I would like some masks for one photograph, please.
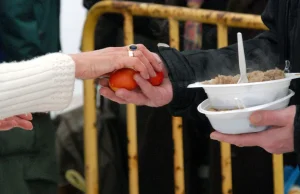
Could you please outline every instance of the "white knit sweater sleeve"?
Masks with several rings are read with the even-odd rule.
[[[75,64],[70,56],[60,53],[52,53],[28,61],[7,63],[0,64],[0,119],[20,114],[40,112],[57,111],[65,109],[70,103],[72,98],[75,79]]]

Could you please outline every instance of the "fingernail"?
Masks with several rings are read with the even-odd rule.
[[[250,118],[251,122],[254,123],[259,123],[260,122],[262,118],[261,114],[253,114]]]
[[[26,116],[27,118],[28,116],[30,121],[31,120],[33,119],[31,114],[27,113]]]
[[[159,72],[163,71],[163,63],[159,63],[159,64],[158,68]]]
[[[156,54],[154,54],[154,56],[158,64],[159,64],[158,69],[160,71],[164,70],[163,69],[161,61],[161,58]]]
[[[160,63],[161,61],[161,60],[158,54],[154,54],[154,56],[157,62]]]

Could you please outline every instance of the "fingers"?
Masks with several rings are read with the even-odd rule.
[[[122,99],[126,99],[127,104],[128,103],[132,103],[138,105],[147,105],[148,99],[145,95],[139,92],[133,91],[129,91],[125,89],[120,89],[115,92],[116,96]]]
[[[14,121],[10,120],[0,120],[0,131],[6,131],[11,129],[12,128],[16,127],[17,125],[18,124]]]
[[[141,76],[145,79],[149,79],[150,77],[148,70],[146,66],[139,58],[133,57],[120,57],[122,58],[117,58],[115,62],[116,68],[117,69],[128,68],[132,68],[137,71],[140,72]]]
[[[100,85],[104,85],[103,86],[100,90],[100,94],[105,97],[119,103],[123,104],[132,103],[138,105],[144,105],[152,107],[157,107],[165,105],[171,102],[173,94],[172,93],[172,88],[171,83],[168,79],[164,79],[164,80],[161,86],[152,86],[148,81],[143,79],[139,74],[135,74],[134,78],[137,83],[139,87],[139,88],[133,91],[129,91],[125,89],[119,89],[115,92],[114,92],[107,87],[107,81],[103,80],[102,79]]]
[[[87,74],[87,75],[83,74],[83,75],[79,74],[77,77],[83,78],[96,77],[103,76],[103,74],[107,74],[109,72],[123,68],[132,68],[139,72],[144,79],[148,79],[156,76],[156,71],[158,72],[163,71],[163,66],[162,61],[159,56],[151,52],[142,44],[137,44],[138,49],[134,53],[134,57],[130,57],[128,54],[128,46],[122,47],[111,47],[95,51],[90,52],[87,54],[93,57],[98,56],[102,56],[101,61],[102,61],[101,65],[92,65],[93,69],[91,71],[91,75]]]
[[[134,78],[136,82],[139,86],[142,91],[145,95],[146,96],[151,99],[152,98],[154,98],[156,94],[154,88],[155,90],[154,86],[151,85],[151,83],[144,79],[140,76],[137,73],[134,77]]]
[[[150,62],[152,66],[153,66],[155,70],[159,72],[163,70],[162,64],[163,66],[162,62],[158,56],[156,57],[155,58],[154,53],[150,52],[145,46],[141,44],[137,44],[138,50],[141,51]]]
[[[109,85],[109,79],[103,78],[104,79],[100,79],[98,83],[102,86],[104,87],[108,87]]]
[[[150,76],[153,77],[157,76],[156,75],[156,71],[155,73],[153,66],[151,65],[149,60],[145,57],[141,51],[137,50],[138,51],[134,51],[134,57],[136,57],[140,59],[141,61],[146,67]]]
[[[138,51],[134,51],[134,58],[138,58],[147,69],[147,71],[151,77],[155,77],[156,75],[156,73],[153,67],[150,62],[144,55],[141,51],[137,50]],[[121,52],[116,52],[118,53],[114,52],[113,52],[108,55],[114,55],[126,57],[129,57],[127,52],[123,52],[125,51]]]
[[[282,110],[268,111],[258,111],[254,113],[250,116],[250,121],[253,125],[258,126],[280,126],[282,127],[293,123],[295,114],[296,111],[294,106],[292,106]]]
[[[100,90],[100,94],[106,98],[107,98],[120,104],[125,104],[128,103],[124,100],[116,96],[116,95],[110,88],[106,87],[102,87]]]
[[[18,117],[19,117],[26,120],[32,120],[33,118],[32,119],[32,115],[33,114],[30,113],[26,114],[18,115]]]
[[[235,145],[241,147],[248,146],[260,146],[264,141],[265,135],[265,131],[258,133],[241,134],[237,135],[233,135],[223,134],[218,132],[214,132],[210,134],[211,139],[223,142],[227,142],[227,143]]]
[[[0,131],[4,131],[9,130],[15,127],[24,128],[22,129],[28,130],[32,130],[33,126],[31,122],[27,120],[21,118],[17,116],[13,116],[15,117],[10,117],[0,121]]]
[[[17,123],[17,127],[23,128],[25,130],[32,130],[33,126],[31,122],[30,121],[19,118],[16,118],[15,121]]]
[[[154,69],[155,71],[159,72],[163,70],[163,65],[162,61],[158,55],[149,51],[143,44],[137,44],[137,48],[139,48],[135,51],[134,52],[134,57],[140,57],[141,60],[149,69],[149,70],[150,76],[154,77],[156,75],[150,72],[151,71],[150,69]],[[101,53],[105,53],[109,55],[109,54],[116,55],[116,52],[118,52],[122,53],[121,56],[128,56],[128,46],[123,46],[125,47],[112,47],[101,50]],[[149,67],[148,65],[149,63]]]
[[[147,98],[142,94],[138,92],[134,91],[129,91],[125,89],[120,89],[115,92],[114,92],[110,89],[106,87],[104,87],[100,89],[100,94],[105,97],[111,100],[121,104],[126,104],[133,103],[137,105],[145,105],[147,101]]]
[[[111,90],[108,86],[108,80],[106,79],[101,79],[99,82],[100,84],[103,88],[100,89],[100,94],[105,97],[113,101],[123,104],[133,103],[137,105],[144,105],[147,103],[148,99],[146,96],[139,92],[135,91],[129,91],[125,89],[119,89],[115,92]],[[145,80],[138,75],[138,77],[142,80],[139,82],[149,82]],[[148,83],[144,83],[144,85],[146,84]]]

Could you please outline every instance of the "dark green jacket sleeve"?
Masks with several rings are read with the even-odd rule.
[[[239,73],[237,49],[237,45],[231,45],[231,46],[216,50],[199,50],[180,52],[172,48],[164,47],[159,47],[159,53],[165,64],[169,72],[169,77],[173,87],[173,99],[169,106],[172,114],[176,116],[188,115],[192,117],[197,116],[197,105],[203,101],[203,91],[200,89],[187,89],[188,84],[213,78],[219,74],[228,75],[235,75]],[[261,34],[257,37],[244,43],[247,66],[253,70],[266,70],[275,67],[279,62],[277,46],[276,19],[277,8],[278,8],[276,0],[271,0],[261,17],[270,30]]]
[[[1,20],[0,29],[0,41],[1,49],[4,53],[6,61],[17,60],[22,60],[27,59],[38,56],[43,54],[40,44],[38,27],[34,12],[34,4],[37,3],[33,0],[0,0],[0,16]]]

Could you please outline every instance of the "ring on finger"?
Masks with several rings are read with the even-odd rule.
[[[129,58],[130,57],[134,57],[134,51],[128,51]]]
[[[137,45],[133,44],[132,44],[128,46],[128,54],[130,57],[134,57],[134,51],[138,50],[137,49]]]

